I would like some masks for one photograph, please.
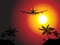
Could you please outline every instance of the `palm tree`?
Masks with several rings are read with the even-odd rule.
[[[42,26],[42,30],[41,28],[38,29],[43,31],[43,35],[46,34],[47,34],[47,35],[49,39],[49,35],[53,33],[50,31],[53,31],[55,29],[48,26],[50,25],[47,25],[47,27]]]
[[[9,29],[5,31],[5,33],[9,38],[10,40],[13,35],[15,38],[15,33],[19,31],[16,31],[16,29],[12,29],[10,26]]]

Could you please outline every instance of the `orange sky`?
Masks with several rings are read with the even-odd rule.
[[[21,0],[16,0],[14,6],[13,7],[12,14],[12,18],[11,23],[14,24],[14,25],[17,29],[19,32],[17,35],[18,40],[20,40],[20,43],[23,43],[23,45],[27,44],[25,45],[27,45],[31,44],[29,45],[41,45],[43,42],[42,38],[43,40],[44,36],[41,34],[43,33],[39,30],[37,29],[40,28],[42,26],[38,21],[38,17],[42,14],[32,15],[28,14],[24,14],[19,10],[23,10],[26,11],[24,10],[29,11],[32,7],[33,5],[35,9],[39,11],[41,11],[47,9],[49,10],[46,12],[44,12],[44,15],[46,15],[48,19],[47,23],[43,25],[45,26],[49,24],[50,24],[50,26],[55,28],[55,30],[58,30],[60,25],[59,22],[60,24],[59,18],[60,20],[60,14],[59,16],[60,12],[59,9],[60,11],[59,6],[59,1],[53,0],[52,1],[48,0],[25,0],[19,1]],[[45,38],[47,39],[46,35]]]

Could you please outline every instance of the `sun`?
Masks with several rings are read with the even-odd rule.
[[[43,14],[39,16],[38,19],[39,23],[44,24],[46,23],[48,19],[46,15]]]
[[[40,13],[36,15],[27,15],[27,23],[30,30],[34,33],[38,35],[42,35],[42,31],[39,30],[39,29],[42,25],[46,27],[49,23],[51,27],[57,28],[58,20],[58,15],[57,17],[58,14],[54,8],[49,5],[41,4],[43,5],[37,5],[35,9],[38,9],[38,11],[43,11],[47,9],[49,11],[43,12],[45,13]]]

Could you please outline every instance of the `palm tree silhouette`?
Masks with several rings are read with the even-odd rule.
[[[3,33],[0,35],[1,39],[3,39],[7,36],[5,35],[7,34]]]
[[[53,32],[53,33],[55,36],[55,38],[59,38],[59,33],[56,31]]]
[[[9,38],[10,40],[11,38],[16,36],[15,33],[19,31],[16,31],[16,29],[12,29],[10,26],[9,29],[5,31],[5,33]]]
[[[55,29],[48,26],[50,25],[47,25],[47,27],[42,26],[42,30],[41,28],[38,29],[43,31],[43,35],[46,34],[47,34],[47,35],[49,39],[49,35],[53,33],[51,32]]]

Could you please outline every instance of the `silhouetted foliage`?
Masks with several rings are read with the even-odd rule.
[[[14,36],[15,38],[15,33],[19,31],[16,31],[16,29],[13,29],[9,27],[9,29],[5,31],[8,37],[9,36]]]
[[[47,27],[42,26],[42,30],[41,28],[38,29],[43,31],[43,33],[41,34],[45,35],[43,34],[47,34],[48,37],[49,38],[48,34],[49,35],[51,35],[53,30],[55,29],[51,27],[48,26],[50,25],[47,25]]]
[[[12,29],[10,26],[9,29],[4,31],[0,36],[1,37],[0,41],[0,45],[15,45],[12,41],[13,41],[15,40],[11,38],[16,36],[15,33],[19,31],[16,31],[16,29]],[[4,39],[6,36],[8,39]],[[8,38],[8,37],[9,37],[10,38]],[[13,40],[11,40],[11,39],[12,39]]]
[[[43,39],[44,42],[46,39]]]
[[[58,32],[54,30],[54,28],[51,27],[49,27],[49,25],[47,25],[47,27],[42,26],[42,29],[40,27],[39,30],[42,30],[43,32],[42,34],[44,35],[45,33],[48,36],[48,40],[45,43],[43,43],[43,45],[60,45],[60,37]],[[54,38],[49,38],[49,35],[53,34],[54,35]],[[43,39],[44,42],[46,39]],[[55,38],[55,39],[54,39]]]
[[[4,32],[1,36],[1,38],[4,38],[6,35]]]
[[[53,33],[56,38],[59,38],[59,33],[56,31],[53,32]]]
[[[19,31],[16,31],[15,27],[13,30],[10,26],[9,29],[4,31],[1,36],[2,39],[6,37],[9,37],[10,40],[12,37],[15,37],[15,33]]]

